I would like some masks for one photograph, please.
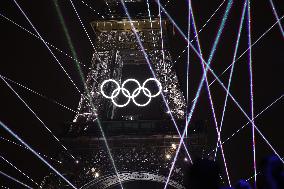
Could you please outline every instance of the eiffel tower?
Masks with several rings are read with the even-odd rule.
[[[126,19],[121,20],[111,20],[95,21],[90,24],[95,32],[96,40],[96,51],[93,56],[91,70],[87,77],[87,85],[94,101],[96,109],[95,112],[91,109],[87,94],[82,95],[78,109],[78,113],[75,117],[74,122],[83,122],[94,121],[99,117],[105,119],[119,119],[119,108],[112,103],[103,96],[100,89],[102,82],[109,79],[113,79],[117,81],[121,84],[124,78],[137,76],[144,77],[151,74],[145,59],[131,27],[130,22]],[[185,100],[179,86],[177,77],[173,68],[172,59],[168,47],[166,36],[169,23],[165,20],[162,20],[162,27],[164,31],[161,36],[160,23],[158,18],[153,18],[151,23],[148,19],[139,19],[133,20],[135,28],[137,30],[145,48],[157,79],[161,84],[165,98],[174,117],[178,119],[183,119],[185,114]],[[166,112],[166,108],[162,107],[161,111]],[[164,42],[164,47],[162,47],[162,39]],[[135,73],[136,69],[140,72]]]
[[[95,35],[95,48],[90,69],[86,79],[89,94],[82,94],[79,104],[77,113],[66,134],[63,139],[71,148],[78,159],[79,168],[66,168],[66,174],[76,184],[84,189],[112,189],[119,188],[119,181],[128,188],[146,188],[149,184],[149,188],[161,188],[166,181],[174,154],[179,142],[179,137],[171,119],[174,118],[180,131],[184,128],[185,121],[186,103],[174,69],[168,41],[172,27],[168,20],[158,17],[158,13],[153,10],[150,20],[146,0],[125,0],[126,5],[131,7],[133,18],[132,22],[142,42],[155,75],[153,75],[138,43],[129,21],[122,10],[120,1],[114,0],[106,0],[107,7],[105,19],[97,19],[90,23]],[[199,156],[206,142],[204,123],[191,126],[192,132],[185,140],[191,154]],[[169,184],[173,188],[183,189],[184,168],[190,162],[182,149]],[[59,185],[64,188],[57,179],[49,175],[42,184],[46,188],[53,188],[52,185]],[[115,173],[99,126],[101,126],[108,143],[118,174]],[[68,161],[62,156],[62,161],[68,165]],[[89,104],[91,95],[93,105]]]

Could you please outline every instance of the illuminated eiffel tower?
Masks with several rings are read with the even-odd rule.
[[[91,23],[95,38],[95,51],[93,55],[91,67],[86,79],[86,83],[94,106],[90,104],[88,93],[82,94],[79,104],[77,113],[63,141],[69,145],[78,159],[79,168],[69,169],[73,166],[67,166],[66,175],[83,189],[112,189],[119,188],[119,180],[114,170],[99,126],[101,126],[106,138],[122,184],[126,184],[126,188],[145,188],[150,182],[149,188],[161,188],[166,181],[174,154],[179,142],[179,137],[171,119],[170,113],[172,114],[180,130],[184,127],[185,119],[186,105],[173,64],[169,49],[168,36],[171,32],[171,25],[167,20],[159,18],[157,13],[151,15],[151,20],[149,16],[146,1],[142,0],[126,0],[125,2],[134,15],[132,22],[144,46],[155,76],[153,76],[134,34],[130,22],[121,8],[120,1],[106,0],[108,13],[104,17],[109,19],[96,20]],[[204,124],[190,126],[193,134],[189,136],[185,140],[191,154],[200,154],[206,142]],[[183,170],[189,160],[182,148],[169,185],[173,188],[183,188]],[[56,179],[51,176],[43,183],[57,183]],[[69,164],[62,157],[63,165]],[[44,184],[52,189],[51,184]],[[167,102],[169,109],[165,107]]]
[[[104,97],[101,91],[101,85],[105,80],[112,79],[116,80],[121,85],[124,79],[141,77],[146,79],[145,76],[153,77],[134,34],[131,28],[130,22],[125,18],[120,20],[111,20],[95,21],[91,23],[93,29],[95,33],[96,39],[95,45],[96,51],[93,56],[92,65],[89,73],[87,77],[87,85],[91,93],[96,110],[94,112],[90,106],[87,94],[82,95],[74,122],[82,122],[95,121],[99,117],[105,119],[120,119],[119,108],[111,101]],[[179,86],[177,77],[173,68],[172,59],[169,50],[166,36],[169,23],[165,20],[161,20],[162,31],[160,27],[160,22],[158,18],[153,18],[150,23],[149,19],[135,19],[133,22],[145,49],[157,78],[157,80],[161,83],[162,91],[172,113],[176,119],[183,119],[185,114],[185,101]],[[165,106],[160,109],[164,113],[168,111]]]

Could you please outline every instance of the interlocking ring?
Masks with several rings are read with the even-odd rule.
[[[127,106],[130,102],[132,100],[135,105],[141,107],[147,106],[151,101],[151,99],[156,97],[161,94],[162,90],[162,86],[160,82],[156,79],[154,78],[150,78],[146,80],[145,80],[141,87],[140,82],[135,79],[128,79],[123,82],[121,86],[121,88],[118,82],[112,79],[110,79],[103,81],[100,88],[101,88],[101,93],[105,98],[110,99],[111,99],[113,104],[118,107],[123,107]],[[146,84],[151,81],[155,81],[159,89],[157,93],[156,94],[152,94],[150,90],[146,87]],[[105,94],[104,90],[104,86],[108,83],[113,83],[117,86],[116,87],[113,91],[110,96]],[[148,99],[145,103],[138,103],[135,99],[141,92],[142,91],[145,96],[149,98]],[[126,102],[123,104],[119,104],[114,100],[117,98],[120,93],[121,93],[127,98],[128,98]],[[137,87],[131,94],[129,90],[125,88],[125,85],[130,82],[136,83]]]

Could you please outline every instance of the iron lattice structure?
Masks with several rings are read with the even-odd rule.
[[[107,21],[96,21],[91,23],[92,26],[95,32],[96,40],[96,51],[94,54],[90,71],[87,77],[87,86],[93,99],[95,110],[93,110],[89,102],[88,96],[86,93],[82,95],[78,108],[78,112],[73,122],[82,122],[95,121],[98,117],[106,119],[114,119],[117,108],[103,97],[100,91],[100,86],[103,81],[107,79],[114,79],[121,83],[122,73],[122,69],[132,64],[147,64],[147,63],[134,34],[131,28],[130,22],[126,20],[115,21],[111,20]],[[162,21],[163,35],[161,35],[160,24],[159,20],[155,19],[150,22],[147,20],[140,19],[133,21],[135,27],[143,44],[156,77],[162,85],[164,96],[175,118],[179,119],[183,119],[185,115],[185,111],[186,107],[185,100],[179,86],[178,79],[174,70],[173,69],[172,59],[168,47],[167,40],[167,28],[168,22],[164,20]]]
[[[87,135],[75,137],[68,137],[64,138],[64,142],[68,144],[73,149],[73,153],[79,161],[74,167],[74,162],[70,162],[66,157],[62,156],[61,159],[65,175],[76,185],[83,189],[112,189],[119,185],[118,176],[125,186],[127,189],[127,183],[136,181],[153,182],[160,184],[159,188],[163,186],[167,178],[179,140],[179,138],[173,130],[170,122],[162,121],[114,121],[106,122],[102,121],[105,133],[108,137],[108,144],[118,172],[118,175],[115,173],[108,153],[105,148],[103,139],[100,135],[98,129],[89,130]],[[199,156],[202,152],[206,143],[205,130],[205,125],[195,123],[190,130],[191,135],[185,138],[185,141],[192,157]],[[186,170],[190,163],[184,149],[182,149],[178,158],[169,183],[169,188],[184,189],[183,182]],[[65,188],[69,188],[62,180],[52,173],[45,178],[41,186],[46,189]],[[97,125],[92,125],[93,128],[97,128]]]
[[[133,65],[148,67],[147,63],[128,20],[121,19],[117,20],[101,20],[92,22],[91,25],[95,33],[95,49],[90,70],[87,76],[86,83],[89,93],[82,94],[76,115],[67,134],[63,139],[72,150],[79,162],[77,167],[70,169],[75,163],[71,162],[72,166],[68,166],[69,162],[62,156],[61,160],[65,166],[65,175],[77,185],[85,189],[89,188],[102,189],[112,188],[119,184],[117,176],[114,171],[110,157],[108,153],[98,124],[101,124],[105,135],[120,178],[125,183],[132,181],[150,181],[162,184],[166,182],[167,177],[175,150],[173,146],[179,144],[179,138],[162,101],[158,104],[163,105],[161,111],[167,116],[156,120],[131,119],[126,121],[119,113],[120,109],[102,95],[100,89],[103,82],[108,79],[113,79],[121,84],[125,72],[124,68]],[[143,44],[156,77],[162,86],[162,92],[177,123],[180,130],[184,127],[184,120],[186,108],[185,100],[179,86],[177,75],[173,68],[172,60],[169,49],[167,35],[169,24],[165,19],[161,21],[153,18],[151,22],[147,19],[134,19],[133,23]],[[184,139],[192,155],[199,156],[206,142],[202,126],[192,126],[192,134]],[[183,189],[183,182],[184,172],[189,160],[185,153],[182,149],[170,181],[169,185],[177,189]],[[42,184],[43,188],[53,189],[55,185],[65,189],[64,184],[53,175],[48,175]],[[113,85],[107,90],[112,90]],[[90,95],[93,107],[90,103]]]

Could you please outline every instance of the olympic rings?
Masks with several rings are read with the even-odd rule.
[[[111,99],[113,104],[118,107],[123,107],[127,106],[130,102],[132,100],[135,105],[139,107],[144,107],[148,105],[151,101],[151,99],[156,97],[161,94],[162,90],[162,86],[160,82],[156,79],[154,78],[150,78],[146,80],[145,80],[143,84],[142,85],[135,79],[128,79],[124,81],[120,87],[119,83],[113,79],[109,79],[102,82],[100,89],[101,89],[101,93],[105,98],[110,99]],[[155,81],[159,89],[157,93],[156,94],[152,94],[150,90],[146,87],[146,84],[151,81]],[[116,87],[115,88],[112,92],[110,96],[106,95],[104,91],[104,86],[109,83],[114,83]],[[135,99],[141,92],[142,91],[145,96],[149,98],[148,99],[145,103],[138,103]],[[115,101],[115,97],[116,99],[121,92],[126,98],[128,98],[126,102],[123,104],[119,104]],[[131,94],[129,90],[125,88],[125,85],[130,82],[137,84],[137,87]]]

